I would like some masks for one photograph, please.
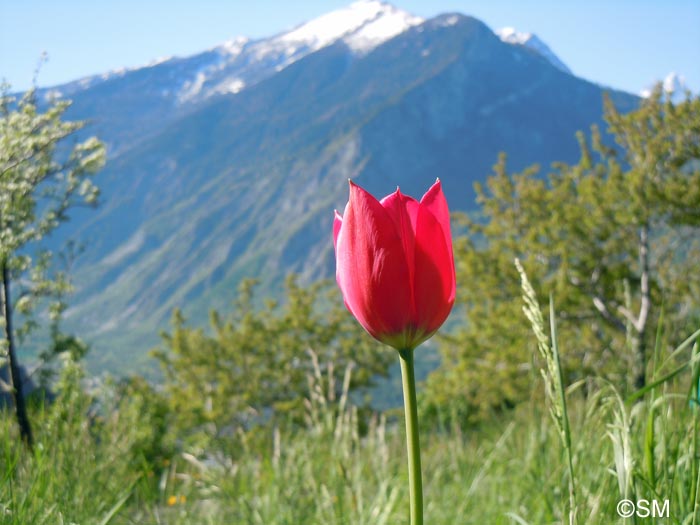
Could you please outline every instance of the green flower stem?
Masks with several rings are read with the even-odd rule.
[[[413,349],[399,350],[402,378],[405,413],[406,430],[408,461],[410,508],[410,525],[423,525],[423,506],[422,483],[420,449],[414,366]]]

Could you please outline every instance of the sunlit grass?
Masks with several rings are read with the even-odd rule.
[[[238,434],[235,446],[204,451],[182,450],[165,459],[147,459],[142,452],[144,431],[151,427],[136,399],[112,405],[97,417],[93,399],[78,390],[79,370],[71,364],[62,381],[63,393],[55,404],[34,414],[38,451],[32,458],[18,440],[11,414],[7,413],[0,422],[0,524],[254,524],[267,525],[330,524],[406,524],[409,515],[402,422],[392,415],[374,415],[366,424],[346,395],[337,400],[323,390],[320,370],[310,379],[306,424]],[[570,510],[569,475],[575,472],[577,522],[589,524],[634,523],[620,519],[615,509],[620,498],[669,500],[670,518],[636,519],[637,523],[694,523],[698,488],[697,405],[687,400],[697,368],[690,347],[685,354],[690,366],[648,392],[641,400],[624,400],[614,385],[595,379],[570,387],[566,394],[571,445],[569,453],[563,445],[561,432],[542,397],[542,384],[533,390],[532,399],[479,429],[436,429],[423,426],[426,522],[433,524],[531,524],[568,523]]]

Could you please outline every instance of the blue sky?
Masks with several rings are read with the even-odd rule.
[[[139,66],[161,56],[193,54],[238,35],[255,38],[275,34],[329,11],[350,4],[349,0],[283,2],[268,0],[202,0],[194,1],[172,0],[0,0],[0,77],[10,82],[15,90],[30,87],[34,69],[43,50],[49,54],[49,60],[42,68],[38,82],[43,87],[125,66]],[[397,0],[391,3],[400,8],[426,18],[445,12],[459,12],[477,17],[494,29],[506,26],[535,33],[579,76],[602,84],[636,93],[672,71],[682,74],[695,92],[700,91],[700,0],[562,0],[558,1],[470,0]]]

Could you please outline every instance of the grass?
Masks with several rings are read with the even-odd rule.
[[[304,429],[271,432],[268,448],[251,447],[234,456],[221,451],[199,458],[184,451],[174,455],[158,474],[137,460],[137,440],[130,429],[139,425],[134,415],[116,414],[96,430],[82,420],[79,394],[64,411],[49,409],[38,418],[37,454],[29,458],[18,442],[10,417],[2,421],[0,468],[0,524],[219,524],[230,523],[275,525],[308,524],[406,524],[408,500],[402,426],[379,415],[372,419],[365,433],[360,435],[357,410],[349,404],[332,403],[317,389],[308,396],[308,422]],[[572,458],[578,493],[577,518],[580,523],[595,524],[626,523],[615,513],[620,498],[670,500],[670,518],[647,523],[696,523],[694,511],[698,488],[697,409],[668,385],[653,398],[627,405],[612,385],[602,385],[594,395],[585,397],[580,389],[568,392]],[[423,428],[426,522],[434,524],[533,524],[564,523],[569,520],[568,464],[559,429],[535,392],[531,401],[479,431],[434,432]]]
[[[59,400],[44,409],[35,410],[36,453],[30,456],[19,441],[12,416],[6,412],[0,420],[0,524],[137,524],[382,525],[405,524],[408,520],[408,493],[403,422],[389,413],[372,415],[366,425],[346,394],[337,399],[325,391],[320,369],[309,379],[305,424],[282,428],[254,429],[231,436],[235,447],[222,443],[205,451],[175,447],[166,458],[152,453],[157,424],[148,415],[148,399],[130,397],[120,400],[89,396],[80,387],[82,376],[79,366],[68,362],[61,381]],[[548,337],[537,305],[531,301],[527,307],[544,356],[543,379],[527,402],[478,429],[421,427],[426,522],[433,525],[474,524],[672,524],[695,525],[699,520],[700,467],[698,452],[698,404],[688,399],[697,399],[698,347],[691,337],[676,353],[686,364],[666,372],[664,361],[656,358],[649,390],[637,398],[624,399],[615,385],[596,378],[564,388],[556,366],[558,349],[554,323]],[[616,508],[621,499],[658,501],[660,509],[668,499],[669,517],[642,517],[619,518]]]

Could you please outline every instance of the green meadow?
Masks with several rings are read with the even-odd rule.
[[[426,524],[697,524],[700,519],[700,392],[700,270],[700,98],[671,103],[659,88],[633,112],[621,113],[605,99],[606,129],[579,133],[580,161],[510,172],[505,153],[476,190],[478,210],[451,215],[458,296],[451,317],[430,343],[415,350],[421,367],[418,402],[423,461],[424,509]],[[201,327],[177,309],[157,348],[140,352],[153,368],[118,377],[88,375],[80,333],[64,334],[62,321],[70,314],[70,290],[82,276],[56,271],[48,254],[28,255],[65,220],[68,208],[94,203],[105,149],[95,138],[76,144],[64,166],[55,164],[56,144],[81,129],[82,123],[63,122],[64,102],[41,112],[29,97],[16,104],[4,94],[0,106],[0,237],[2,365],[15,370],[30,363],[23,351],[32,333],[43,332],[32,382],[39,388],[25,397],[8,378],[0,386],[16,399],[0,410],[0,524],[27,525],[167,524],[352,525],[406,524],[410,516],[404,423],[395,377],[397,352],[372,340],[345,309],[335,283],[304,284],[292,275],[274,300],[260,297],[255,280],[243,280],[231,293],[229,309],[209,312],[209,324]],[[133,347],[111,359],[133,355]]]

